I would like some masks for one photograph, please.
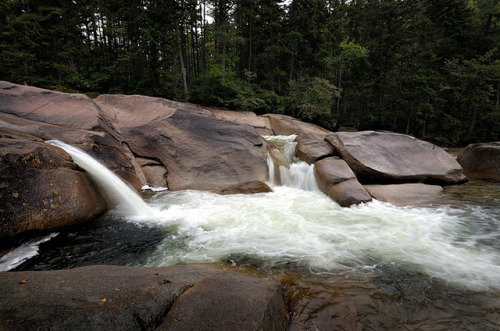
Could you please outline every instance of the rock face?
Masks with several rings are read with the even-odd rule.
[[[2,204],[0,208],[0,238],[12,236],[33,230],[44,230],[49,231],[64,227],[81,224],[91,219],[106,210],[107,206],[105,201],[82,171],[79,171],[67,153],[60,149],[49,145],[34,136],[10,129],[0,128],[0,200]]]
[[[316,125],[310,123],[302,122],[289,116],[283,115],[267,114],[262,116],[263,118],[268,119],[270,128],[275,135],[290,135],[294,134],[298,135],[302,133],[314,134],[319,136],[321,135],[325,136],[331,132]]]
[[[215,190],[240,183],[255,180],[265,181],[267,177],[266,151],[263,140],[253,126],[217,119],[211,112],[192,106],[157,98],[133,96],[102,95],[95,100],[96,104],[108,113],[114,113],[122,134],[135,155],[162,165],[166,170],[167,181],[164,186],[168,186],[172,190],[192,189]]]
[[[489,143],[468,145],[463,152],[458,158],[458,162],[462,165],[464,174],[471,178],[500,181],[500,142],[493,142]]]
[[[255,113],[246,111],[233,111],[217,109],[209,109],[215,116],[218,119],[224,120],[237,123],[242,124],[253,126],[260,135],[272,135],[273,133],[269,123],[267,123],[265,119],[261,117],[258,117]]]
[[[92,130],[100,126],[99,112],[90,98],[82,94],[61,93],[34,87],[29,87],[0,81],[0,88],[2,97],[0,99],[0,109],[2,113],[16,116],[36,122],[48,123],[72,129]]]
[[[331,144],[324,140],[324,136],[312,134],[304,133],[300,133],[296,139],[297,143],[296,148],[296,153],[299,158],[303,161],[307,162],[308,164],[312,164],[318,160],[330,156],[334,156],[335,150]]]
[[[57,139],[80,148],[103,163],[116,174],[136,188],[141,187],[141,182],[137,175],[133,162],[133,154],[125,148],[123,139],[113,123],[113,118],[109,117],[99,109],[91,99],[82,94],[74,94],[55,92],[38,88],[18,85],[0,81],[0,126],[13,129],[31,134],[44,140]]]
[[[288,323],[288,312],[285,300],[285,288],[276,282],[207,266],[180,266],[161,268],[138,268],[111,266],[94,266],[65,270],[29,272],[16,272],[0,273],[0,330],[25,330],[40,329],[63,330],[109,330],[113,329],[126,330],[164,330],[169,329],[196,330],[203,322],[203,329],[222,330],[285,330]]]
[[[378,200],[390,203],[397,206],[416,205],[433,200],[439,197],[443,191],[443,187],[436,185],[429,185],[417,183],[412,183],[408,184],[378,185],[364,185],[365,188],[372,197]]]
[[[283,290],[280,285],[273,282],[235,273],[223,272],[210,277],[206,277],[197,284],[189,289],[178,299],[165,320],[158,330],[195,330],[200,328],[200,322],[203,323],[203,329],[210,330],[286,330],[288,309],[283,298]]]
[[[370,201],[372,200],[370,195],[357,180],[355,175],[345,161],[337,157],[330,157],[316,162],[314,170],[318,185],[322,192],[329,196],[333,200],[343,207],[348,207],[352,205]]]
[[[446,185],[466,182],[466,178],[462,173],[462,168],[451,155],[435,145],[402,134],[383,132],[365,131],[363,132],[345,132],[335,133],[327,136],[326,140],[334,146],[338,153],[348,164],[362,183],[389,184],[393,183],[418,182]]]

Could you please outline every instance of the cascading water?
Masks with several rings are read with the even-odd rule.
[[[479,206],[472,212],[466,207],[459,209],[442,206],[438,208],[400,208],[377,201],[349,208],[341,208],[318,190],[312,166],[300,161],[295,157],[295,136],[264,137],[277,147],[283,159],[278,169],[281,185],[273,185],[273,192],[249,195],[223,196],[209,192],[191,191],[156,191],[147,204],[125,184],[107,169],[82,151],[61,142],[50,142],[67,150],[76,162],[102,183],[106,190],[118,195],[121,207],[133,207],[132,215],[143,215],[139,223],[164,229],[165,238],[154,253],[150,254],[146,265],[168,265],[183,263],[217,262],[250,258],[272,266],[280,265],[284,261],[320,272],[344,272],[348,270],[376,270],[377,266],[392,265],[415,270],[451,283],[478,288],[498,287],[500,271],[499,249],[495,243],[500,237],[500,212],[494,208],[490,214]],[[139,219],[124,215],[125,219],[136,223]],[[274,163],[270,162],[270,179],[273,175]],[[472,223],[475,231],[470,231]]]
[[[110,195],[116,202],[119,209],[124,211],[129,214],[135,216],[148,217],[153,216],[154,212],[135,191],[117,176],[99,162],[83,151],[75,147],[58,140],[48,140],[47,143],[63,149],[70,155],[75,163],[83,169],[87,171],[90,175],[106,193]]]
[[[269,177],[271,183],[279,182],[281,185],[289,187],[296,188],[308,191],[319,191],[319,190],[314,173],[314,165],[310,165],[298,159],[295,153],[295,148],[296,144],[294,141],[297,135],[292,135],[288,136],[264,136],[263,138],[267,141],[272,143],[276,147],[274,151],[276,153],[280,153],[287,163],[287,166],[274,164],[272,156],[268,158]],[[279,172],[279,180],[277,180],[275,173],[277,169]]]
[[[282,274],[299,274],[295,295],[295,310],[306,322],[320,316],[333,316],[335,309],[351,309],[345,302],[358,299],[360,303],[355,306],[361,325],[377,325],[382,329],[450,329],[450,321],[456,321],[461,328],[499,329],[500,302],[500,188],[498,184],[472,182],[466,185],[445,188],[443,200],[424,207],[398,207],[376,201],[348,208],[342,208],[316,189],[313,170],[313,166],[298,162],[294,156],[293,136],[287,137],[268,137],[280,152],[274,156],[281,166],[276,167],[270,157],[270,180],[279,179],[282,185],[273,185],[273,192],[247,195],[219,195],[212,192],[155,190],[147,201],[146,210],[153,210],[152,216],[137,218],[122,213],[105,215],[94,229],[66,234],[62,232],[54,239],[61,246],[42,249],[40,255],[32,259],[32,268],[66,268],[68,260],[75,261],[70,267],[95,263],[108,263],[141,266],[163,266],[194,263],[220,263],[254,267]],[[387,324],[372,324],[374,316]],[[90,250],[89,237],[96,245]]]

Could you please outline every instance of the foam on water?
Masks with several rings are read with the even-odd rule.
[[[151,205],[161,211],[161,216],[148,220],[149,224],[163,228],[167,237],[150,258],[149,265],[171,265],[181,263],[215,262],[226,261],[243,256],[252,259],[256,259],[269,266],[289,263],[318,272],[340,272],[365,270],[385,264],[395,264],[402,268],[426,274],[452,284],[458,284],[472,288],[499,287],[500,265],[499,252],[492,247],[478,244],[487,232],[477,230],[477,234],[468,234],[466,243],[462,240],[464,224],[471,221],[464,211],[447,208],[400,208],[376,201],[349,208],[342,208],[321,193],[286,187],[276,187],[273,193],[225,196],[204,192],[191,191],[158,193],[151,201]],[[493,232],[499,234],[500,227],[497,221]]]
[[[282,166],[278,167],[280,181],[280,185],[311,191],[320,191],[314,174],[314,165],[310,165],[298,159],[295,153],[296,144],[294,141],[297,136],[293,135],[285,136],[279,135],[277,136],[263,136],[264,139],[276,145],[279,149],[283,156],[288,162],[290,164],[289,168]],[[276,181],[275,167],[271,158],[269,156],[267,163],[269,171],[269,181],[273,185]]]
[[[49,235],[32,240],[29,241],[21,245],[0,258],[0,272],[11,270],[15,268],[34,256],[38,255],[39,249],[40,244],[48,241],[54,237],[58,235],[58,233],[51,233]]]

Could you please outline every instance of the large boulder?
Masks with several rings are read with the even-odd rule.
[[[472,144],[467,146],[458,157],[458,162],[462,165],[464,174],[471,178],[480,179],[500,181],[500,142],[492,142],[490,143]]]
[[[316,162],[314,169],[315,174],[320,190],[343,207],[348,207],[352,205],[370,201],[372,200],[370,195],[358,181],[355,175],[346,163],[341,159],[337,157],[330,157]]]
[[[267,114],[260,117],[268,120],[271,128],[275,135],[290,135],[294,134],[298,135],[301,133],[306,133],[324,137],[332,132],[313,124],[301,121],[289,116],[283,115],[271,114]]]
[[[124,137],[134,154],[142,159],[144,164],[155,165],[154,180],[157,182],[165,178],[163,185],[172,190],[192,189],[209,190],[218,190],[229,186],[254,180],[266,181],[267,177],[267,154],[264,142],[253,126],[224,120],[218,119],[210,111],[194,106],[157,98],[139,96],[101,95],[94,101],[108,114],[113,113]],[[146,176],[153,172],[145,171]]]
[[[164,322],[157,330],[196,330],[201,328],[207,330],[287,330],[288,308],[284,300],[284,290],[277,282],[235,273],[223,272],[210,277],[206,277],[197,284],[186,291],[175,303]]]
[[[417,205],[437,199],[442,196],[443,189],[441,186],[435,185],[430,185],[418,183],[410,183],[408,184],[376,185],[364,185],[365,188],[372,197],[380,201],[388,202],[394,205],[398,206]]]
[[[271,188],[268,184],[261,181],[253,181],[249,182],[233,185],[215,192],[222,195],[237,194],[248,194],[265,193],[272,192]]]
[[[296,153],[300,160],[307,162],[308,164],[312,164],[318,160],[331,156],[334,156],[335,150],[331,144],[324,140],[325,136],[321,135],[312,134],[303,132],[298,135],[295,140],[297,142],[296,149]]]
[[[74,226],[86,222],[106,210],[107,206],[105,201],[92,184],[84,172],[78,170],[68,154],[60,149],[45,143],[41,140],[26,133],[0,127],[0,200],[2,204],[0,208],[0,238],[12,236],[35,230],[42,231],[51,231],[64,227]]]
[[[138,188],[143,184],[137,174],[137,167],[134,163],[134,157],[128,148],[121,135],[113,117],[103,112],[90,98],[83,94],[75,94],[56,92],[29,86],[18,85],[6,82],[0,81],[0,126],[26,132],[45,140],[56,139],[80,148],[104,164],[116,174],[136,188]]]
[[[411,182],[418,182],[443,185],[464,183],[467,179],[462,173],[462,166],[447,152],[435,145],[406,135],[388,132],[362,131],[364,132],[339,132],[327,136],[326,140],[334,146],[338,153],[348,164],[362,183],[367,184],[385,184]]]
[[[197,329],[228,330],[285,330],[288,322],[288,312],[285,300],[285,289],[280,283],[210,266],[180,266],[160,268],[141,268],[110,266],[94,266],[64,270],[29,272],[16,272],[0,273],[0,330],[27,330],[40,329],[63,330],[133,330],[174,329],[193,330]]]
[[[208,109],[213,113],[217,119],[225,120],[236,123],[250,125],[254,127],[259,134],[264,135],[273,135],[272,130],[269,125],[263,117],[258,117],[255,113],[247,111],[234,111],[218,109]]]
[[[100,126],[99,119],[99,113],[97,109],[90,98],[83,94],[74,94],[57,92],[34,87],[13,84],[5,81],[0,81],[0,112],[10,114],[23,118],[38,122],[50,123],[68,128],[75,129],[92,130]]]

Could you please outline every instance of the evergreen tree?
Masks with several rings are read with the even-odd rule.
[[[499,79],[500,37],[500,2],[496,0],[401,1],[397,0],[294,0],[286,2],[273,0],[9,0],[0,2],[0,79],[64,91],[80,91],[94,96],[100,93],[137,93],[261,113],[276,112],[296,116],[335,129],[334,123],[365,129],[383,129],[406,133],[446,145],[462,144],[475,141],[500,140],[500,83]]]

